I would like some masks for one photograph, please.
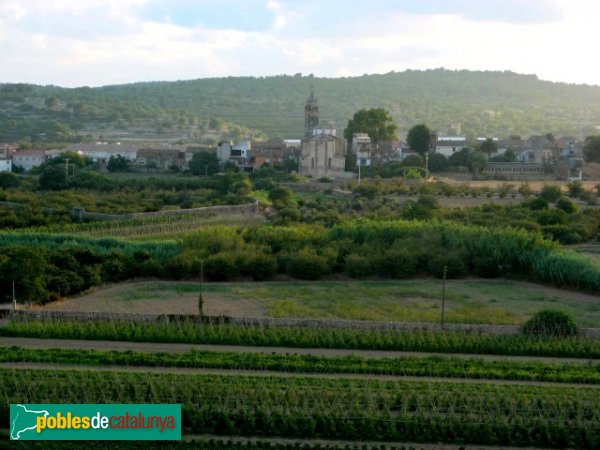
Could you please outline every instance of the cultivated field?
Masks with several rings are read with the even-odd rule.
[[[312,282],[296,281],[278,282],[204,283],[204,314],[217,315],[261,317],[306,318],[418,322],[436,322],[440,321],[442,285],[440,280],[425,279],[405,281],[359,281],[353,280]],[[594,327],[600,325],[600,297],[529,283],[507,280],[490,280],[469,279],[465,280],[447,280],[446,285],[446,318],[451,323],[520,324],[540,309],[557,308],[570,312],[581,326]],[[194,314],[198,312],[197,301],[201,284],[192,282],[140,281],[105,286],[83,296],[52,303],[40,308],[48,310],[170,314]]]

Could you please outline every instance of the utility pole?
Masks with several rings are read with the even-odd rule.
[[[69,162],[70,158],[65,158],[65,173],[67,180],[69,175],[68,170]]]
[[[443,275],[442,296],[442,300],[441,321],[441,327],[444,328],[445,322],[445,294],[446,284],[447,270],[447,266],[444,266]]]
[[[358,185],[360,185],[361,181],[361,160],[362,159],[358,158]]]
[[[425,176],[425,180],[427,183],[428,177],[428,166],[429,154],[427,151],[426,155],[425,160],[426,158],[426,164],[425,171],[426,169]]]
[[[13,310],[16,311],[17,307],[17,305],[15,293],[15,283],[13,279],[12,286],[12,294],[13,306]]]

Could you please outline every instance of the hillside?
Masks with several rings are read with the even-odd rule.
[[[65,124],[75,131],[100,134],[99,130],[121,130],[179,135],[184,140],[198,140],[222,137],[237,138],[243,136],[300,137],[303,130],[303,105],[312,85],[318,98],[322,119],[332,120],[341,133],[352,113],[361,108],[380,106],[389,110],[398,123],[401,137],[413,124],[424,122],[433,128],[445,131],[453,123],[461,123],[463,134],[507,136],[511,134],[527,135],[548,133],[581,137],[597,133],[600,125],[600,87],[547,82],[532,75],[521,75],[509,72],[476,72],[437,69],[346,78],[317,78],[312,76],[232,77],[170,82],[156,82],[74,89],[20,85],[3,85],[0,90],[0,141],[36,135],[29,130],[14,127],[15,117],[34,115],[42,124],[53,119]]]

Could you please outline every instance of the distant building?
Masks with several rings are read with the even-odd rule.
[[[455,153],[467,148],[467,141],[465,137],[461,136],[437,136],[435,140],[435,153],[445,155],[443,156],[450,157]]]
[[[185,153],[186,152],[178,148],[146,148],[137,150],[137,156],[134,167],[139,169],[142,168],[156,170],[167,170],[174,167],[178,167],[178,170],[183,169],[186,163]]]
[[[12,161],[11,157],[12,153],[9,148],[8,144],[3,144],[0,148],[0,172],[12,172]]]
[[[111,144],[104,142],[95,142],[97,143],[73,144],[69,144],[65,147],[67,151],[74,151],[81,155],[90,159],[95,163],[105,164],[109,161],[111,157],[116,157],[119,155],[131,162],[134,162],[137,158],[137,146],[130,144],[121,144],[119,143]]]
[[[251,150],[251,141],[242,141],[234,146],[231,142],[222,141],[218,143],[217,150],[217,156],[221,164],[231,163],[236,165],[240,171],[252,171],[253,169],[250,159],[249,151]]]
[[[305,108],[305,133],[304,137],[309,138],[314,135],[313,130],[318,128],[319,122],[319,109],[316,98],[314,95],[314,91],[311,87],[311,91],[306,103]]]
[[[15,167],[18,167],[26,171],[28,171],[35,167],[39,167],[46,161],[47,157],[45,151],[41,150],[26,150],[24,151],[19,151],[15,152],[12,156],[12,162]]]
[[[12,161],[9,159],[0,158],[0,172],[11,172],[12,170]]]
[[[354,133],[352,141],[352,151],[356,157],[356,164],[362,167],[371,166],[372,162],[371,160],[372,156],[372,143],[370,138],[367,133]]]
[[[305,136],[301,143],[301,152],[299,160],[299,173],[303,175],[310,175],[314,177],[327,176],[336,177],[343,176],[345,171],[346,144],[346,140],[336,136],[335,131],[332,127],[327,127],[319,128],[319,110],[316,97],[312,88],[305,107]]]

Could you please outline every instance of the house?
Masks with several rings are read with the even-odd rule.
[[[25,150],[15,152],[12,157],[12,161],[13,165],[27,171],[31,170],[32,168],[41,166],[47,159],[45,151],[41,150]]]
[[[335,128],[328,126],[319,127],[319,110],[316,98],[312,89],[305,107],[305,136],[301,143],[301,151],[299,161],[299,173],[303,175],[309,175],[315,177],[325,176],[336,177],[344,176],[345,170],[346,144],[346,140],[336,136]]]
[[[176,166],[179,171],[184,167],[186,162],[185,151],[179,148],[145,148],[137,150],[137,157],[135,161],[135,167],[140,168],[163,170],[168,170]]]
[[[107,164],[111,157],[116,157],[119,155],[130,162],[134,162],[137,158],[137,145],[129,144],[123,144],[119,143],[111,144],[104,142],[95,142],[97,143],[81,144],[68,144],[65,149],[69,151],[74,151],[83,156],[87,157],[96,163]]]
[[[11,172],[12,170],[12,163],[11,159],[4,158],[0,158],[0,172]]]
[[[7,144],[5,144],[0,147],[0,172],[12,172],[12,161],[11,157],[12,153]]]
[[[217,150],[217,156],[221,164],[231,163],[237,166],[240,171],[253,171],[253,166],[250,160],[249,152],[251,149],[251,141],[242,141],[234,146],[231,142],[222,141],[218,143]]]
[[[445,155],[443,156],[450,157],[455,153],[467,148],[467,141],[466,137],[460,136],[436,136],[434,145],[435,153]]]
[[[372,143],[370,138],[367,133],[354,133],[352,140],[352,151],[356,157],[356,165],[362,167],[367,166],[371,166],[372,148]]]

